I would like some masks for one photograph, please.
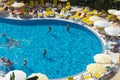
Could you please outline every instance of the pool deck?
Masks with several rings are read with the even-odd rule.
[[[39,20],[39,19],[53,19],[54,20],[56,19],[57,20],[69,21],[69,22],[73,22],[73,23],[79,24],[79,25],[83,25],[86,28],[90,30],[97,35],[98,38],[101,40],[102,43],[104,44],[102,46],[103,46],[103,54],[104,52],[106,53],[108,50],[105,50],[104,46],[106,45],[106,43],[104,37],[103,37],[104,36],[98,33],[98,31],[96,29],[85,24],[85,23],[79,21],[79,22],[74,21],[69,19],[62,19],[58,17],[55,17],[55,18],[47,18],[47,17],[44,17],[44,18],[31,18],[31,19],[28,19],[28,20]],[[117,63],[119,57],[118,57],[118,54],[120,54],[120,53],[113,53],[113,52],[109,51],[109,55],[111,56],[113,62]],[[81,80],[81,75],[82,75],[87,72],[86,70],[78,74],[73,76],[74,77],[74,80]],[[9,19],[14,19],[14,20],[24,20],[24,19],[17,16],[17,17],[12,17],[12,15],[10,13],[8,17],[4,17]],[[68,80],[67,78],[69,77],[66,77],[66,78],[50,79],[50,80]],[[95,79],[91,79],[91,80],[95,80]],[[26,18],[25,20],[27,20]],[[81,7],[82,10],[82,7]],[[4,16],[4,14],[3,15]],[[77,10],[77,9],[76,10]],[[1,15],[2,16],[2,15]],[[2,17],[1,17],[2,18]]]

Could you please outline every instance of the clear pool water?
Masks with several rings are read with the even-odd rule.
[[[45,74],[51,79],[65,77],[77,74],[85,70],[87,65],[88,64],[92,62],[93,62],[93,56],[97,53],[103,52],[102,51],[102,45],[99,39],[93,33],[82,26],[80,26],[80,25],[68,22],[56,20],[51,20],[23,21],[8,20],[4,19],[0,19],[0,33],[5,33],[8,38],[11,38],[18,42],[20,44],[19,46],[13,45],[12,46],[8,45],[8,42],[6,42],[4,37],[1,36],[0,39],[0,57],[3,57],[8,58],[14,63],[13,65],[13,69],[17,69],[22,70],[27,73],[27,76],[31,74],[31,73],[35,73],[39,72]],[[26,58],[27,62],[26,66],[24,67],[22,67],[22,66],[24,62],[23,59]],[[66,31],[66,25],[69,24],[70,26],[70,32]],[[43,51],[45,47],[46,49],[46,54],[45,58],[43,55]],[[48,26],[51,26],[52,28],[51,32],[48,32]],[[6,69],[6,68],[3,70],[7,72],[11,69]],[[8,49],[8,46],[10,46],[10,49]]]

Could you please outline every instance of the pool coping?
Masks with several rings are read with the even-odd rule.
[[[102,52],[106,51],[105,50],[105,46],[104,48],[105,44],[105,41],[101,35],[95,30],[94,31],[93,27],[91,27],[88,25],[80,21],[79,22],[73,21],[69,19],[53,18],[39,18],[25,19],[20,18],[6,17],[4,18],[0,17],[2,19],[15,20],[19,21],[20,19],[20,21],[23,20],[30,20],[28,21],[37,20],[57,20],[64,21],[76,24],[81,25],[83,25],[81,26],[87,29],[93,33],[100,41],[102,45]],[[49,79],[50,80],[63,80],[68,78],[69,76],[61,78]],[[77,74],[71,76],[75,77],[78,76],[83,73],[87,71],[85,70]]]

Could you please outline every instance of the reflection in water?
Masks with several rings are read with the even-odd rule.
[[[15,46],[19,47],[20,46],[19,41],[17,41],[11,38],[9,38],[7,44],[8,49],[10,49]]]
[[[8,49],[8,50],[14,47],[20,47],[19,41],[20,42],[19,40],[16,40],[12,38],[7,37],[3,32],[1,35],[3,38],[4,36],[5,41],[4,44]]]

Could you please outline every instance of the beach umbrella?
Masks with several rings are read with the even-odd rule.
[[[24,6],[24,3],[13,3],[11,6],[11,7],[16,8],[20,8]]]
[[[110,23],[107,21],[103,20],[99,20],[94,22],[94,26],[100,31],[104,30],[104,28],[110,26]]]
[[[7,80],[10,80],[11,75],[14,73],[15,80],[25,80],[26,78],[26,73],[20,70],[15,70],[8,72],[5,76]]]
[[[93,75],[97,74],[101,74],[105,72],[106,72],[107,69],[105,67],[104,68],[102,64],[92,63],[94,64],[91,64],[87,65],[87,71],[93,74]]]
[[[94,57],[94,61],[97,63],[105,64],[109,64],[112,63],[112,60],[110,56],[106,54],[96,54]]]
[[[115,12],[118,10],[114,9],[109,9],[108,12],[109,13],[113,15],[115,15]]]
[[[106,34],[110,35],[111,36],[118,36],[120,33],[120,27],[105,27],[105,29],[104,29]]]
[[[94,22],[100,20],[104,20],[100,17],[96,16],[91,16],[89,19],[89,20]]]
[[[38,73],[34,73],[32,74],[28,77],[28,80],[29,80],[29,78],[36,78],[36,80],[48,80],[47,76],[44,74]]]
[[[110,26],[110,22],[103,20],[99,20],[94,22],[94,26],[99,27],[106,27]]]
[[[118,16],[117,17],[120,21],[120,16]]]
[[[113,13],[117,16],[120,16],[120,11],[116,11]]]
[[[6,77],[0,77],[0,80],[7,80]]]

